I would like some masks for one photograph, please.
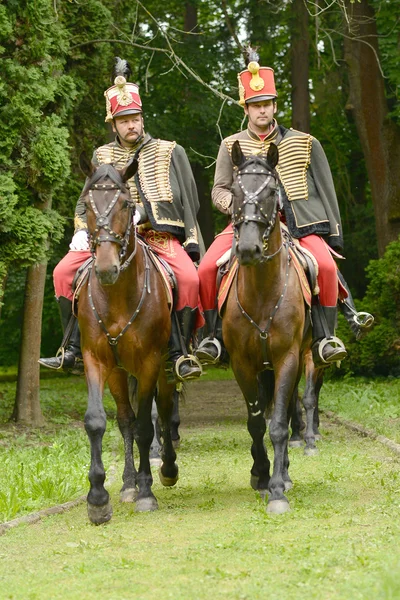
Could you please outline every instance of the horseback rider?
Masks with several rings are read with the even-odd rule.
[[[341,219],[333,181],[328,161],[319,141],[309,134],[283,127],[276,122],[277,100],[273,69],[259,66],[257,53],[248,48],[248,60],[247,69],[238,74],[240,102],[248,119],[247,129],[226,138],[221,143],[217,159],[212,198],[213,203],[223,214],[232,215],[232,187],[234,173],[231,152],[233,143],[238,140],[244,155],[266,155],[271,142],[278,146],[279,160],[276,168],[280,179],[280,216],[292,237],[297,239],[301,247],[312,253],[318,264],[318,276],[319,296],[314,296],[311,309],[313,338],[313,357],[316,364],[327,366],[346,357],[346,351],[342,342],[334,336],[336,323],[339,286],[337,268],[334,258],[343,246]],[[199,346],[196,355],[204,364],[215,364],[224,357],[221,322],[216,313],[216,284],[217,264],[232,248],[233,234],[231,223],[216,238],[203,257],[199,268],[200,296],[209,335]]]
[[[110,164],[121,170],[135,157],[138,161],[138,172],[128,183],[131,195],[136,204],[134,224],[138,226],[138,232],[153,249],[172,267],[177,281],[178,295],[172,316],[169,355],[175,379],[181,381],[200,377],[201,366],[195,357],[187,353],[198,315],[199,281],[195,262],[200,259],[200,233],[196,217],[199,207],[196,186],[185,150],[174,141],[167,141],[155,138],[144,131],[144,119],[138,85],[128,81],[131,72],[127,62],[116,56],[114,71],[114,84],[105,91],[106,105],[106,122],[111,124],[116,137],[114,141],[95,149],[92,160],[94,165]],[[75,231],[68,254],[59,262],[53,273],[55,292],[59,305],[64,330],[71,317],[73,292],[72,285],[76,271],[91,255],[88,235],[85,204],[82,195],[77,202],[75,213]],[[39,360],[40,364],[50,368],[82,372],[79,326],[75,318],[67,347],[56,357]]]

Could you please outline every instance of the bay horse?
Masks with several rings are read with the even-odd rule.
[[[89,474],[90,488],[87,498],[88,515],[91,522],[97,524],[107,522],[113,514],[108,491],[104,488],[105,472],[102,460],[102,440],[106,427],[106,416],[102,399],[106,381],[116,404],[118,426],[123,437],[125,460],[120,497],[123,502],[135,502],[135,511],[152,511],[159,507],[151,488],[153,481],[150,465],[149,454],[154,432],[151,413],[154,395],[161,423],[163,441],[159,474],[162,485],[173,486],[178,478],[178,468],[170,430],[175,384],[167,381],[165,369],[171,326],[171,320],[166,291],[160,274],[150,258],[147,248],[138,240],[133,220],[135,205],[131,199],[127,181],[135,175],[138,165],[135,158],[121,171],[108,164],[95,167],[83,152],[80,157],[80,166],[87,179],[82,195],[86,206],[88,228],[94,262],[80,292],[78,315],[84,364],[88,390],[88,403],[84,421],[91,448],[91,460]],[[132,448],[135,440],[139,451],[139,466],[136,472]]]
[[[253,458],[251,473],[251,485],[264,497],[268,494],[267,512],[280,514],[289,510],[289,504],[284,492],[293,486],[289,476],[288,437],[288,421],[292,408],[291,404],[302,372],[302,355],[311,342],[310,323],[300,283],[289,252],[290,242],[283,238],[279,218],[278,176],[275,168],[278,162],[278,147],[271,142],[267,157],[253,156],[245,158],[238,141],[234,141],[231,155],[234,168],[232,221],[235,237],[235,252],[239,265],[225,304],[223,315],[223,339],[231,359],[232,369],[246,401],[248,415],[247,426],[252,439],[251,453]],[[270,477],[270,464],[264,444],[266,426],[265,411],[270,415],[269,432],[274,451],[273,471]],[[313,419],[313,405],[306,406],[307,422],[305,437],[307,443],[314,448]]]

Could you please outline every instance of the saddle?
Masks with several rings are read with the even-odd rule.
[[[162,280],[167,296],[167,301],[171,313],[175,305],[178,292],[178,287],[175,274],[169,264],[157,254],[155,250],[148,245],[139,235],[137,241],[143,248],[146,253],[161,276]],[[72,306],[73,314],[77,317],[78,307],[78,301],[81,290],[84,283],[88,277],[90,269],[94,261],[94,257],[89,257],[78,269],[73,280],[72,288],[73,292],[73,302]]]

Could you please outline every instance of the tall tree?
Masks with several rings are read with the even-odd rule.
[[[379,255],[382,256],[388,243],[396,239],[400,233],[400,127],[391,116],[389,106],[383,71],[385,67],[380,61],[379,35],[375,11],[371,3],[366,0],[355,2],[346,1],[347,19],[347,30],[344,45],[346,62],[348,67],[350,90],[348,106],[354,117],[366,164],[374,207]],[[399,16],[399,2],[397,8]]]
[[[291,79],[292,127],[295,129],[306,132],[310,132],[310,108],[309,85],[309,51],[310,45],[309,22],[309,14],[305,5],[304,0],[292,0],[291,28],[291,48],[290,52],[291,58]]]

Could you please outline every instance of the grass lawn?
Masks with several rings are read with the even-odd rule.
[[[123,450],[111,397],[107,391],[104,404],[110,420],[104,440],[104,463],[108,470],[115,465],[118,473],[109,486],[115,514],[106,526],[89,525],[84,502],[65,514],[48,517],[33,525],[21,525],[0,537],[0,598],[20,600],[94,599],[125,600],[182,600],[235,599],[358,600],[399,600],[400,592],[400,458],[381,444],[358,436],[323,419],[319,456],[306,458],[300,449],[290,449],[290,473],[295,486],[288,494],[292,512],[279,516],[266,515],[264,504],[249,485],[250,439],[242,416],[240,392],[235,395],[229,372],[217,371],[223,378],[221,385],[231,403],[222,408],[223,417],[212,422],[189,420],[187,414],[201,415],[201,396],[190,393],[182,410],[182,443],[177,455],[181,476],[175,488],[163,488],[154,470],[154,490],[160,510],[149,514],[135,514],[133,505],[119,504]],[[41,402],[48,425],[38,431],[7,424],[15,392],[15,383],[0,383],[0,514],[4,520],[80,496],[88,490],[87,475],[90,448],[81,422],[86,408],[86,389],[83,379],[69,377],[42,381]],[[325,383],[321,396],[322,406],[398,440],[400,381],[351,380]],[[216,380],[211,371],[203,381]],[[268,453],[273,453],[267,438]]]

